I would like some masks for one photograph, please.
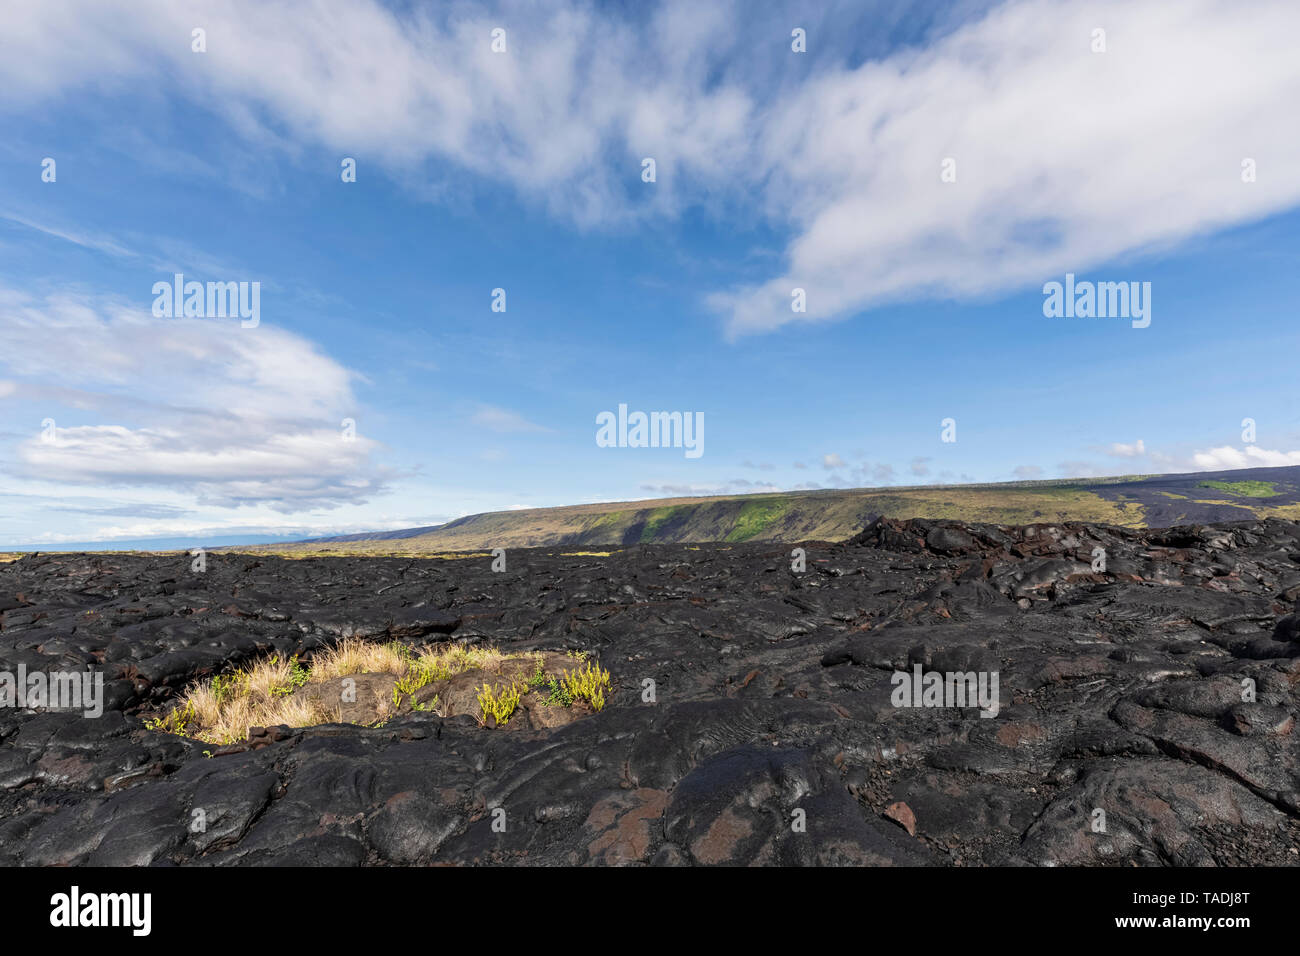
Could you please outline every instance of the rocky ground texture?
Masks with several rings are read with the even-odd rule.
[[[790,545],[640,546],[605,556],[511,549],[504,572],[491,571],[492,559],[275,558],[213,553],[199,574],[188,556],[30,555],[0,568],[0,671],[103,671],[104,715],[0,708],[0,863],[30,865],[638,864],[1300,865],[1300,524],[1275,519],[1141,532],[1078,524],[1002,527],[879,520],[845,544],[807,544],[806,571],[793,571]],[[411,642],[479,642],[511,650],[586,651],[613,674],[606,708],[562,727],[485,729],[470,715],[403,714],[382,727],[254,728],[247,742],[222,748],[144,728],[188,684],[270,652],[304,655],[347,636]],[[998,672],[1001,709],[894,707],[892,676],[919,663],[926,671]]]

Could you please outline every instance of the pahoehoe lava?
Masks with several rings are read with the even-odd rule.
[[[1300,863],[1300,739],[1294,730],[1300,669],[1300,525],[1279,519],[1142,531],[1073,523],[1011,527],[881,519],[843,544],[808,543],[806,571],[792,570],[791,545],[647,545],[603,556],[567,555],[560,549],[510,550],[506,572],[492,572],[490,559],[283,558],[209,554],[205,573],[192,573],[187,555],[31,554],[0,568],[0,671],[103,671],[104,715],[0,708],[0,859],[6,864],[625,864],[1240,865]],[[408,712],[381,726],[255,727],[244,743],[222,747],[146,729],[142,716],[160,711],[190,683],[272,652],[306,655],[348,636],[409,642],[491,643],[507,650],[583,650],[611,672],[614,684],[604,710],[556,729],[488,730],[471,718]],[[894,707],[892,676],[920,665],[925,671],[998,673],[1001,709],[990,718],[973,708]]]

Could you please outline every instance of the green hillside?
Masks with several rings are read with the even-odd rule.
[[[1087,521],[1135,528],[1271,517],[1300,520],[1300,467],[1179,475],[1151,475],[974,485],[808,491],[607,503],[475,514],[432,528],[358,535],[236,550],[285,554],[434,554],[487,551],[493,548],[552,546],[594,551],[653,543],[843,540],[857,533],[874,517],[943,519],[1000,524]]]

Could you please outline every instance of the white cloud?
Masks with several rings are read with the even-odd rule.
[[[641,490],[657,495],[672,497],[696,497],[721,495],[774,493],[786,490],[780,486],[769,482],[756,482],[742,478],[736,478],[723,481],[685,484],[677,483],[655,483],[647,482],[640,485]]]
[[[71,532],[45,531],[16,543],[54,545],[91,540],[108,543],[119,540],[181,537],[190,539],[195,546],[207,539],[230,536],[255,536],[266,540],[290,538],[299,539],[398,530],[440,524],[452,520],[450,516],[440,516],[417,521],[411,518],[393,520],[380,517],[368,518],[365,524],[339,524],[315,520],[285,524],[277,523],[271,518],[262,523],[250,524],[241,517],[224,524],[209,520],[138,521],[134,523],[96,527],[90,535],[83,529]]]
[[[823,467],[828,470],[846,467],[847,464],[841,456],[835,453],[831,453],[823,456],[822,461]]]
[[[372,0],[322,5],[301,0],[269,4],[256,0],[235,0],[200,9],[163,0],[87,0],[57,9],[11,10],[0,45],[0,101],[24,107],[31,97],[55,96],[88,84],[117,91],[160,81],[225,116],[243,136],[261,145],[292,150],[321,143],[386,171],[428,191],[420,166],[431,158],[510,184],[563,217],[584,225],[632,214],[623,190],[640,177],[642,155],[654,155],[662,171],[653,202],[670,206],[674,167],[717,175],[740,160],[751,106],[745,94],[728,84],[710,90],[708,51],[726,34],[727,4],[703,11],[672,4],[643,24],[601,17],[584,3],[560,3],[538,10],[506,5],[500,12],[465,3],[395,12]],[[207,32],[207,53],[190,50],[190,31],[201,21]],[[491,29],[507,26],[507,53],[491,52]]]
[[[1143,439],[1138,439],[1135,443],[1131,444],[1119,443],[1113,443],[1107,447],[1106,452],[1109,456],[1123,458],[1135,458],[1144,456],[1146,451]]]
[[[39,222],[10,211],[0,210],[0,219],[17,224],[55,238],[86,248],[121,257],[135,257],[137,254],[110,237],[90,235]]]
[[[228,423],[235,433],[223,439],[207,428],[176,429],[134,428],[112,425],[61,427],[53,443],[35,437],[20,444],[15,471],[23,477],[39,477],[56,482],[105,486],[157,484],[191,490],[199,504],[226,506],[266,502],[285,512],[329,506],[375,493],[379,480],[368,473],[368,451],[373,444],[363,439],[343,442],[338,429],[276,431],[277,422],[264,419],[252,423],[232,416]]]
[[[505,183],[559,217],[584,226],[676,213],[690,204],[746,203],[790,232],[782,271],[710,297],[732,334],[771,330],[789,322],[840,319],[881,302],[924,295],[978,296],[1036,284],[1120,256],[1268,215],[1300,203],[1300,180],[1284,172],[1300,149],[1300,127],[1289,120],[1300,97],[1299,6],[1287,0],[1257,0],[1246,17],[1235,0],[1184,0],[1178,3],[1065,0],[1012,1],[930,43],[850,65],[844,48],[835,46],[794,75],[785,43],[764,47],[731,28],[743,7],[668,3],[641,17],[624,17],[574,3],[486,10],[460,4],[399,14],[369,0],[345,4],[230,2],[197,11],[165,0],[99,0],[77,4],[27,4],[8,12],[0,46],[0,103],[11,110],[42,109],[42,100],[91,86],[111,92],[166,85],[215,110],[253,144],[293,152],[320,145],[386,171],[417,192],[449,192],[430,180],[430,161]],[[659,176],[652,191],[638,188],[641,157],[654,156]],[[208,32],[208,53],[191,53],[188,32],[201,19]],[[488,31],[507,22],[509,53],[490,53]],[[790,289],[807,289],[808,312],[790,312]],[[1090,52],[1091,32],[1100,24],[1107,30],[1107,52]],[[1258,162],[1258,182],[1241,183],[1241,161]],[[957,161],[957,182],[940,182],[940,162]]]
[[[877,303],[923,294],[973,296],[1042,282],[1130,252],[1265,215],[1300,202],[1300,180],[1282,172],[1300,148],[1300,127],[1286,121],[1300,92],[1300,61],[1287,37],[1300,27],[1300,6],[1282,2],[1264,3],[1243,19],[1232,2],[1201,0],[1176,3],[1079,3],[1034,0],[1007,5],[920,53],[909,52],[820,76],[777,105],[759,140],[771,191],[796,227],[784,275],[714,298],[734,333],[771,329],[792,321],[834,319]],[[1248,156],[1275,171],[1267,182],[1241,183],[1241,161]],[[1089,52],[1090,31],[1103,23],[1108,33],[1107,53]],[[807,313],[791,313],[790,289],[807,289]],[[940,182],[940,162],[950,156],[957,162],[957,182]]]
[[[303,338],[267,324],[245,330],[236,319],[159,319],[110,299],[57,295],[40,301],[0,288],[0,368],[10,376],[9,397],[47,410],[55,429],[20,440],[8,470],[17,477],[45,483],[110,487],[147,486],[180,489],[206,505],[264,504],[283,512],[361,501],[383,488],[383,473],[369,460],[379,446],[359,426],[353,440],[345,440],[342,419],[356,415],[350,373]]]
[[[1194,453],[1192,459],[1197,469],[1207,471],[1229,470],[1256,467],[1276,467],[1300,465],[1300,451],[1285,451],[1264,449],[1254,445],[1247,445],[1240,449],[1228,445]]]
[[[0,288],[0,324],[6,348],[0,355],[0,363],[15,380],[59,382],[70,388],[91,387],[108,394],[129,395],[133,401],[175,406],[181,398],[192,414],[222,414],[229,410],[250,418],[299,416],[320,422],[352,406],[352,373],[300,337],[267,323],[244,330],[235,319],[159,319],[137,306],[106,297],[58,294],[39,300],[13,290]]]

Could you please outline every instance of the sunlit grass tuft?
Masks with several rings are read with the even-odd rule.
[[[466,647],[462,645],[427,647],[416,652],[397,642],[382,644],[351,638],[316,654],[309,670],[294,657],[269,656],[236,671],[192,685],[169,712],[146,723],[150,729],[192,737],[211,743],[230,744],[245,740],[250,727],[284,724],[295,728],[342,720],[341,706],[327,707],[311,696],[294,693],[301,687],[359,674],[392,674],[395,678],[393,708],[419,689],[435,681],[448,679],[471,669],[489,668],[518,654],[506,654],[495,648]]]
[[[494,718],[496,727],[506,724],[519,703],[522,691],[517,682],[512,682],[507,689],[503,686],[491,687],[485,682],[477,697],[480,707],[479,724],[486,724],[489,716]]]
[[[563,693],[575,700],[585,700],[597,711],[601,710],[605,703],[605,691],[610,687],[610,675],[608,671],[596,664],[589,664],[584,668],[579,669],[571,674],[566,670],[559,683]]]

